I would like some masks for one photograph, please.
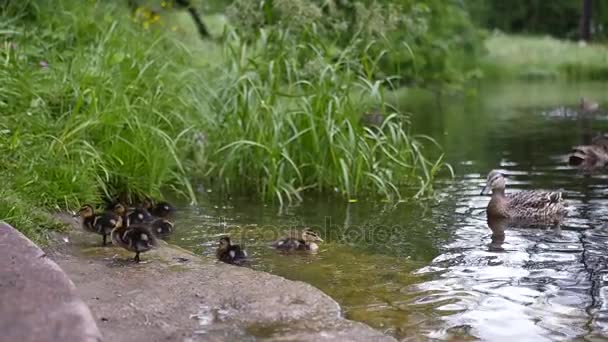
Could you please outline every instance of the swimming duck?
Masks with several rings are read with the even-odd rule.
[[[492,196],[487,208],[487,216],[493,218],[503,218],[530,221],[547,221],[558,222],[568,213],[563,202],[561,192],[523,191],[506,195],[505,192],[505,182],[504,175],[498,171],[494,170],[489,173],[486,184],[482,190],[481,194],[486,194],[491,190]]]
[[[273,247],[282,250],[302,250],[315,251],[319,248],[316,242],[323,242],[320,236],[316,233],[307,229],[302,231],[291,232],[285,237],[280,238],[280,239],[273,243]]]
[[[117,215],[113,212],[107,211],[100,214],[96,214],[93,206],[89,204],[86,204],[79,209],[79,215],[82,220],[82,228],[86,231],[102,235],[103,239],[102,245],[105,246],[107,241],[107,235],[110,235],[113,229],[122,225],[122,220],[121,216]]]
[[[583,145],[574,147],[572,153],[569,158],[569,165],[578,166],[580,169],[591,170],[602,168],[608,164],[608,136],[604,135],[595,137],[592,141],[590,145]]]
[[[224,236],[220,238],[219,243],[218,249],[216,251],[216,255],[219,260],[226,263],[240,265],[247,261],[247,253],[238,245],[233,245],[229,237]]]
[[[150,224],[152,230],[157,237],[161,238],[165,238],[169,236],[173,231],[174,227],[173,223],[166,219],[162,218],[159,218],[155,220]]]
[[[148,251],[158,246],[158,242],[155,236],[151,231],[148,226],[135,224],[136,225],[124,226],[119,226],[113,229],[111,233],[111,238],[113,243],[125,249],[136,253],[134,261],[138,263],[140,262],[140,254]]]

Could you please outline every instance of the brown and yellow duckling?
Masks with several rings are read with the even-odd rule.
[[[105,246],[107,241],[107,236],[116,228],[122,226],[122,217],[112,212],[108,211],[98,214],[95,213],[93,206],[89,204],[86,204],[79,209],[79,215],[82,220],[82,228],[86,231],[102,235],[103,239],[102,245]]]
[[[242,249],[239,245],[233,245],[229,237],[225,236],[220,238],[219,243],[218,249],[216,251],[216,255],[219,260],[226,263],[240,265],[244,264],[247,260],[247,255],[246,251]]]
[[[291,232],[286,236],[281,238],[273,243],[273,247],[280,250],[290,251],[293,250],[298,250],[315,251],[319,248],[316,242],[323,242],[320,236],[316,233],[307,229],[302,231]]]
[[[140,262],[140,254],[148,251],[158,246],[158,242],[155,235],[148,226],[136,224],[127,226],[123,225],[119,226],[112,230],[111,237],[113,243],[129,251],[137,253],[135,254],[134,261],[138,263]]]

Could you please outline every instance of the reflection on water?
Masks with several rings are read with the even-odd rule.
[[[278,213],[277,208],[234,199],[225,201],[205,199],[201,207],[184,210],[177,223],[178,230],[172,241],[212,258],[218,236],[228,233],[244,244],[253,258],[253,268],[308,282],[326,292],[341,304],[348,318],[362,321],[405,340],[462,339],[537,341],[600,337],[608,333],[608,228],[605,223],[608,212],[608,175],[584,176],[566,164],[567,153],[588,134],[588,125],[578,125],[573,110],[582,96],[599,99],[608,89],[606,84],[542,84],[495,85],[483,87],[478,97],[467,99],[454,99],[437,107],[433,98],[405,98],[401,107],[419,115],[412,118],[417,132],[429,134],[440,141],[458,176],[439,187],[438,200],[432,203],[408,202],[395,205],[360,202],[349,205],[333,200],[316,199]],[[571,213],[561,227],[531,227],[509,222],[487,222],[484,210],[490,198],[478,195],[488,171],[497,168],[508,174],[506,192],[531,189],[563,191]],[[313,226],[326,241],[317,254],[280,254],[269,248],[269,243],[287,228]],[[592,122],[593,132],[602,132],[608,122],[601,117]]]

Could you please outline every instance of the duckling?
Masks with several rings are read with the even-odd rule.
[[[308,229],[294,234],[291,231],[287,236],[280,239],[273,243],[273,247],[282,250],[302,250],[315,251],[319,248],[316,242],[323,242],[320,236],[316,233]]]
[[[595,137],[592,141],[590,145],[583,145],[574,147],[572,153],[569,158],[569,165],[578,166],[579,169],[590,170],[600,169],[604,167],[608,164],[608,136],[604,135]]]
[[[171,216],[175,210],[173,206],[169,203],[165,201],[160,201],[162,202],[156,203],[152,198],[145,198],[142,204],[142,207],[149,211],[153,216],[164,218],[167,218]]]
[[[111,238],[113,243],[125,249],[136,253],[134,261],[138,263],[140,262],[140,254],[148,251],[158,246],[158,242],[155,236],[147,226],[141,225],[131,225],[127,227],[122,225],[113,229],[111,233]]]
[[[225,236],[220,238],[219,243],[218,249],[216,251],[216,255],[219,260],[226,263],[232,264],[241,265],[247,261],[247,255],[246,251],[241,249],[240,245],[233,245],[229,237]]]
[[[96,214],[94,208],[90,204],[86,204],[79,209],[79,215],[82,220],[82,228],[86,231],[99,234],[103,236],[103,240],[102,245],[105,246],[107,241],[107,235],[110,235],[113,229],[122,226],[122,217],[112,212],[105,212],[100,214]]]
[[[130,222],[127,210],[125,206],[119,202],[118,202],[112,207],[111,211],[122,219],[121,224],[121,225],[128,226]]]
[[[166,219],[162,218],[158,218],[151,223],[151,229],[155,234],[157,237],[161,238],[165,238],[172,234],[174,227],[173,223]]]
[[[487,194],[491,189],[492,196],[487,208],[487,216],[490,218],[503,218],[530,221],[539,221],[543,222],[550,221],[557,223],[567,215],[567,210],[563,202],[561,192],[523,191],[511,194],[505,195],[505,182],[504,175],[496,170],[494,170],[489,173],[486,184],[482,190],[481,194]]]
[[[142,207],[138,207],[130,209],[129,214],[128,212],[129,223],[134,224],[141,224],[148,221],[152,220],[152,216],[148,211],[148,210]]]

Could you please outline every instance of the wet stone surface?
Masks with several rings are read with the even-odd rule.
[[[127,260],[134,256],[117,247],[99,247],[98,236],[80,232],[75,222],[69,217],[62,218],[75,226],[67,238],[62,236],[47,252],[66,272],[74,282],[81,297],[90,307],[106,341],[215,341],[256,340],[259,336],[271,340],[323,341],[328,340],[376,341],[393,340],[361,323],[349,321],[342,317],[339,305],[329,297],[313,287],[304,283],[291,281],[279,277],[245,268],[228,265],[194,255],[186,251],[164,244],[157,250],[142,255],[143,264],[135,264]]]

